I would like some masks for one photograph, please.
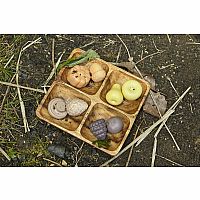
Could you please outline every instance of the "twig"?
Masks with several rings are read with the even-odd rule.
[[[196,45],[200,45],[200,43],[192,42],[186,42],[186,44]]]
[[[8,161],[11,161],[11,159],[5,151],[0,147],[0,152],[5,156]]]
[[[13,54],[4,67],[5,69],[7,67],[13,58],[14,56],[14,54]]]
[[[84,45],[79,48],[84,48],[96,42],[94,40],[92,41],[91,42]]]
[[[180,96],[173,84],[171,80],[168,76],[166,76],[167,80],[171,83],[170,84],[177,95],[179,97]]]
[[[128,158],[125,166],[128,167],[130,161],[130,157],[131,158],[134,146],[135,145],[133,145],[130,150]],[[143,119],[137,128],[134,138],[135,139],[136,138],[140,128],[143,121]]]
[[[19,69],[20,61],[23,51],[24,51],[29,47],[34,44],[39,42],[41,40],[40,36],[39,38],[35,40],[30,42],[31,43],[22,48],[19,54],[17,63],[16,68],[16,82],[18,95],[20,103],[21,111],[24,125],[25,133],[29,131],[30,131],[28,123],[26,116],[26,113],[24,103],[22,99],[19,85]]]
[[[117,64],[121,53],[121,51],[122,45],[120,45],[118,53],[116,60],[116,62]]]
[[[190,107],[191,113],[193,113],[193,110],[191,102],[190,105],[189,103]]]
[[[15,84],[14,84],[7,82],[0,81],[0,84],[6,85],[12,87],[17,87],[28,90],[37,92],[42,93],[44,93],[44,91],[40,89],[37,89],[28,87]]]
[[[157,130],[154,136],[154,144],[153,148],[152,155],[151,167],[153,167],[154,166],[156,153],[157,147],[157,137],[159,133],[164,125],[168,118],[166,118],[161,124]]]
[[[150,127],[144,132],[134,140],[121,151],[115,156],[100,166],[104,166],[108,165],[111,162],[117,158],[127,150],[133,146],[133,145],[139,141],[140,141],[140,144],[149,134],[150,133],[155,129],[153,128],[155,128],[166,119],[173,114],[175,110],[174,109],[184,97],[188,92],[191,88],[190,86],[179,98],[168,110],[161,118]]]
[[[164,157],[157,154],[156,155],[156,156],[166,160],[174,164],[179,166],[184,167],[184,165],[182,165],[169,159]]]
[[[160,54],[166,51],[167,50],[161,50],[159,51],[158,51],[149,55],[148,55],[144,57],[140,60],[135,63],[136,65],[146,59],[155,55]]]
[[[58,59],[58,60],[55,65],[55,68],[54,66],[49,76],[45,82],[43,88],[44,86],[44,93],[48,92],[46,90],[46,86],[52,78],[53,76],[56,72],[58,66],[59,66],[61,59],[65,52],[65,50]]]
[[[52,44],[52,65],[54,69],[55,67],[55,57],[54,59],[55,56],[55,52],[54,54],[55,50],[55,39],[53,37]]]
[[[41,37],[37,38],[37,39],[33,41],[29,41],[30,43],[26,45],[25,43],[26,46],[22,48],[21,52],[22,51],[23,52],[24,51],[32,45],[35,44],[41,43]],[[27,41],[27,43],[28,43],[28,42]]]
[[[5,94],[2,101],[0,109],[0,114],[2,112],[4,104],[8,94],[9,94],[10,88],[10,86],[8,86],[6,90]],[[10,84],[14,79],[16,74],[15,73],[11,79]]]
[[[170,67],[172,67],[176,64],[173,63],[171,64],[159,67],[159,69],[162,69],[160,70]]]
[[[58,166],[62,167],[62,165],[56,162],[46,158],[43,158],[43,160],[50,162]]]
[[[78,160],[78,155],[82,149],[84,145],[84,141],[81,146],[77,152],[76,155],[76,159],[75,157],[76,160],[75,167],[78,167],[78,162],[80,161],[81,155]]]
[[[29,131],[30,131],[28,124],[28,122],[26,116],[25,108],[24,103],[22,99],[20,90],[19,85],[19,66],[22,53],[22,50],[21,50],[19,55],[16,67],[16,82],[18,95],[20,103],[21,111],[24,125],[25,133]]]
[[[155,48],[158,52],[162,50],[160,50],[158,49],[156,45],[154,40],[152,38],[153,44]]]
[[[167,37],[170,44],[171,44],[171,39],[168,33],[167,36]]]
[[[124,42],[118,34],[116,34],[116,35],[122,43],[126,49],[129,59],[131,57],[130,54],[129,50]]]

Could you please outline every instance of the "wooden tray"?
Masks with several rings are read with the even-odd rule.
[[[89,62],[95,62],[99,63],[103,67],[107,74],[105,79],[101,83],[96,83],[90,82],[86,87],[79,89],[72,86],[68,83],[66,79],[69,68],[63,68],[59,73],[56,79],[51,86],[47,93],[42,100],[36,111],[37,116],[41,119],[80,139],[97,148],[109,154],[114,156],[119,152],[123,145],[129,133],[138,113],[140,110],[150,89],[149,84],[145,81],[133,75],[128,72],[117,67],[101,59],[96,59]],[[113,116],[120,116],[123,120],[124,124],[124,128],[122,131],[123,138],[120,142],[112,141],[110,146],[108,149],[100,148],[93,144],[92,142],[96,140],[96,139],[90,131],[88,127],[91,122],[101,118],[107,119]],[[55,119],[49,115],[47,108],[48,104],[51,99],[56,97],[62,97],[67,99],[69,97],[77,97],[84,100],[89,104],[88,108],[81,116],[75,117],[68,116],[64,119],[60,120]],[[134,101],[130,101],[124,100],[122,104],[118,106],[113,106],[108,104],[105,97],[107,92],[108,92],[113,84],[117,83],[121,85],[126,81],[131,79],[136,80],[140,82],[143,88],[143,92],[140,98]],[[79,56],[83,51],[80,49],[74,49],[68,58]]]

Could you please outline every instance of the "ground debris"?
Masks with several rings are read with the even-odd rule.
[[[150,95],[148,95],[148,96],[143,107],[143,109],[145,112],[157,117],[160,117],[158,110],[159,108],[159,110],[162,116],[165,112],[167,107],[167,102],[164,95],[163,95],[159,92],[153,92],[152,90],[152,96],[153,94],[154,102]],[[158,109],[157,108],[155,104],[154,101],[156,102],[156,103],[158,107]]]

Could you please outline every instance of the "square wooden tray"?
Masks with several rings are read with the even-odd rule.
[[[109,154],[114,156],[119,152],[122,147],[141,108],[148,94],[150,87],[148,83],[142,79],[101,59],[96,59],[89,62],[97,62],[103,67],[107,74],[105,79],[101,82],[97,83],[89,83],[86,87],[79,89],[72,86],[68,83],[66,79],[69,68],[63,68],[59,73],[56,79],[52,84],[50,88],[43,98],[36,111],[37,116],[41,119],[80,139],[97,148]],[[100,148],[92,143],[97,139],[90,131],[88,127],[91,122],[102,118],[107,119],[113,116],[118,116],[122,118],[124,124],[124,128],[122,132],[123,136],[122,140],[118,142],[111,141],[111,145],[108,149]],[[69,97],[77,97],[84,100],[89,104],[88,108],[81,116],[75,117],[68,116],[62,120],[58,120],[50,116],[47,109],[50,100],[56,97],[61,97],[65,99]],[[110,90],[112,85],[116,83],[122,85],[126,81],[131,79],[139,81],[141,83],[143,90],[142,94],[140,98],[134,101],[130,101],[124,100],[123,103],[118,106],[113,106],[108,104],[105,97],[107,92]],[[80,49],[74,49],[68,58],[79,56],[84,51]]]

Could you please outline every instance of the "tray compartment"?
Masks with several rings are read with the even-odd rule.
[[[38,111],[38,112],[43,118],[47,122],[57,126],[57,127],[61,127],[66,130],[73,131],[77,129],[83,119],[84,116],[87,111],[87,110],[79,116],[75,117],[67,115],[64,119],[60,120],[58,120],[50,116],[50,115],[47,108],[49,103],[51,99],[58,97],[61,97],[65,99],[69,98],[79,98],[87,102],[88,106],[89,107],[91,103],[91,100],[86,96],[65,85],[56,83],[56,84],[52,86],[49,93],[41,107]]]
[[[92,95],[96,94],[99,89],[101,86],[103,82],[104,81],[98,82],[96,83],[91,80],[93,79],[91,79],[87,86],[79,89],[81,91],[87,94]],[[106,72],[106,74],[108,73],[109,69],[108,65],[104,62],[99,59],[96,59],[92,61],[87,63],[88,64],[80,64],[83,65],[87,65],[88,67],[93,63],[97,63],[101,65],[102,67]],[[62,69],[60,73],[60,77],[61,81],[62,81],[70,85],[70,84],[67,80],[67,76],[69,69],[72,69],[67,67]]]
[[[113,85],[113,84],[117,83],[121,85],[122,86],[124,82],[125,82],[128,80],[136,80],[141,83],[143,90],[141,97],[138,99],[133,101],[129,101],[125,99],[124,100],[121,105],[115,106],[113,106],[120,110],[128,114],[135,114],[138,110],[139,112],[139,107],[142,101],[145,97],[147,94],[147,86],[145,82],[133,75],[129,75],[119,70],[115,70],[113,71],[112,71],[103,88],[101,92],[100,97],[102,101],[108,104],[108,103],[106,100],[106,95]]]
[[[102,118],[106,120],[110,118],[111,117],[118,116],[122,118],[124,125],[124,127],[121,133],[120,134],[122,137],[123,139],[123,137],[126,133],[130,124],[130,121],[128,117],[120,112],[105,105],[100,103],[98,103],[94,105],[85,122],[80,132],[82,136],[91,142],[93,142],[97,140],[97,138],[90,132],[89,125],[92,122]],[[113,151],[117,149],[117,148],[120,144],[122,140],[120,142],[112,141],[110,146],[108,149],[108,150]]]

